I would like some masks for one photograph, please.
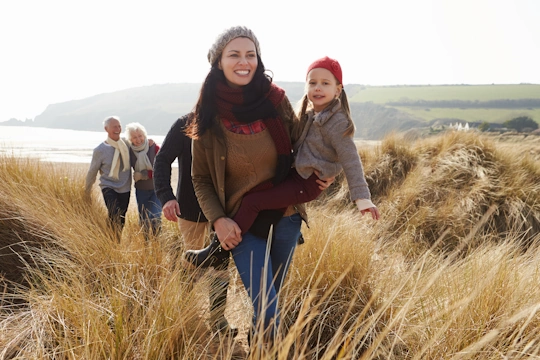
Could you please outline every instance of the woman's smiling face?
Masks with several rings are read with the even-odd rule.
[[[131,141],[133,145],[138,146],[142,145],[145,141],[145,136],[143,132],[139,130],[134,130],[136,131],[131,131]]]
[[[240,87],[249,84],[253,78],[258,65],[256,49],[255,44],[249,38],[239,37],[229,42],[224,49],[218,66],[224,73],[227,83],[231,87]]]

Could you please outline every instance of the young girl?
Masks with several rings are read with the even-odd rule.
[[[290,205],[308,202],[317,198],[321,192],[316,181],[319,178],[328,178],[336,176],[343,170],[347,179],[351,197],[361,214],[370,213],[373,219],[378,220],[380,216],[378,209],[371,201],[371,195],[365,179],[362,164],[353,137],[355,129],[351,118],[347,97],[342,86],[342,72],[340,64],[335,60],[327,57],[314,61],[308,68],[306,79],[306,92],[302,100],[302,105],[299,115],[300,119],[306,116],[307,120],[303,133],[295,145],[295,164],[286,180],[278,185],[265,190],[247,193],[243,198],[239,209],[232,219],[237,223],[243,234],[247,232],[260,211],[272,209],[284,209]],[[207,248],[199,251],[186,252],[186,258],[195,265],[204,267],[209,266],[217,266],[216,261],[205,261],[211,249]],[[221,254],[219,259],[227,255]]]

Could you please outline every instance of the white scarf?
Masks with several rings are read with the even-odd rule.
[[[122,139],[119,139],[119,141],[114,141],[108,136],[106,142],[111,146],[115,148],[115,152],[114,153],[110,171],[109,176],[115,179],[119,179],[119,175],[120,165],[119,157],[121,156],[122,160],[124,166],[122,171],[126,171],[130,169],[129,152],[128,147]]]
[[[134,168],[136,172],[141,172],[145,170],[152,170],[153,168],[147,154],[149,149],[148,139],[146,137],[143,144],[136,146],[131,143],[131,147],[135,154],[137,158]]]

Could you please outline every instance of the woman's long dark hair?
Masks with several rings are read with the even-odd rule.
[[[201,88],[199,97],[193,112],[193,117],[186,129],[186,134],[193,139],[197,139],[216,124],[215,120],[218,113],[218,109],[216,103],[216,86],[218,82],[226,82],[225,74],[218,68],[219,58],[212,66]],[[262,96],[268,92],[273,78],[265,73],[267,72],[259,55],[257,53],[258,65],[255,74],[251,82],[244,87],[249,87],[249,91],[254,91],[257,95]]]

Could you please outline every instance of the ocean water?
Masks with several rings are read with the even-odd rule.
[[[90,163],[93,149],[101,142],[105,140],[107,135],[104,131],[98,132],[43,128],[35,127],[13,126],[0,126],[0,156],[5,155],[11,155],[38,158],[42,161],[76,163]],[[381,141],[361,140],[356,140],[357,146],[370,146],[379,145]],[[148,135],[159,145],[161,145],[165,137],[164,135]],[[171,166],[176,167],[178,163],[174,162]]]
[[[4,155],[8,155],[37,158],[42,161],[76,163],[90,163],[93,149],[101,142],[105,140],[107,135],[105,131],[98,132],[61,129],[55,129],[34,127],[16,126],[0,126],[0,156]],[[165,136],[161,135],[149,135],[148,137],[152,139],[159,145],[161,145]]]

